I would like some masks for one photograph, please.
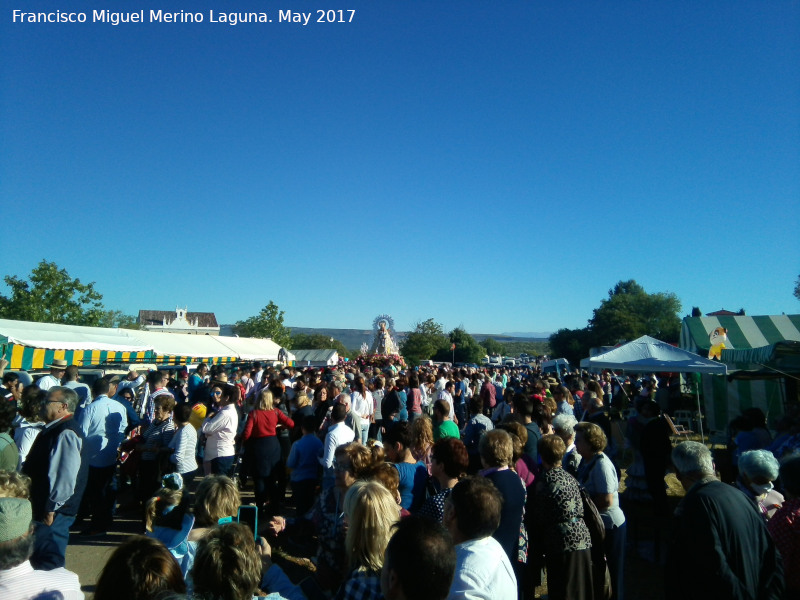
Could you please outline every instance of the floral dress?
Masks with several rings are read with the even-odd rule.
[[[561,468],[554,468],[540,474],[537,484],[537,491],[534,501],[534,518],[539,531],[539,537],[543,542],[545,553],[562,553],[591,548],[591,537],[583,519],[583,508],[578,481]]]

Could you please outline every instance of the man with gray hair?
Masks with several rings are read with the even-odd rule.
[[[553,418],[552,425],[555,433],[564,441],[566,449],[562,461],[562,466],[565,471],[577,478],[577,473],[581,460],[581,455],[577,452],[575,444],[575,427],[577,424],[577,420],[572,414],[558,414]]]
[[[352,403],[351,396],[347,393],[341,393],[337,398],[337,403],[346,406],[347,414],[344,423],[352,429],[356,440],[362,439],[362,421],[360,417],[352,408]]]
[[[784,586],[783,565],[779,554],[754,503],[737,489],[721,482],[714,476],[714,466],[709,449],[703,444],[696,442],[683,442],[672,450],[672,460],[678,478],[687,493],[676,510],[672,541],[666,567],[666,598],[680,597],[689,600],[706,600],[710,598],[776,600],[782,597]]]
[[[49,529],[49,533],[57,546],[60,562],[57,566],[64,566],[70,526],[74,523],[86,484],[89,462],[83,433],[73,416],[78,400],[77,392],[67,387],[56,386],[50,389],[39,414],[44,418],[45,426],[34,442],[24,464],[23,472],[31,478],[31,501],[34,519]]]

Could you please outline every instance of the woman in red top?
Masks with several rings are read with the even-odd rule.
[[[278,485],[280,470],[284,468],[281,458],[281,448],[277,435],[277,427],[282,426],[294,428],[294,421],[276,407],[275,397],[269,389],[265,389],[260,392],[256,408],[249,414],[242,437],[255,488],[255,500],[259,510],[264,510],[269,501],[269,511],[272,515],[280,514],[281,493]]]

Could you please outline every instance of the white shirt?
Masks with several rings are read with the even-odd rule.
[[[505,600],[517,598],[517,585],[516,578],[506,552],[492,536],[456,544],[457,561],[455,574],[447,600]]]
[[[139,375],[136,379],[132,380],[125,379],[119,382],[117,388],[117,394],[119,394],[122,390],[129,387],[132,391],[139,387],[143,383],[145,379],[144,375]]]
[[[352,395],[352,406],[354,411],[363,419],[369,420],[369,417],[374,413],[374,401],[371,392],[367,391],[366,399],[359,391],[354,391]]]
[[[14,439],[17,445],[19,452],[18,470],[21,470],[27,456],[37,436],[44,428],[44,423],[30,423],[24,420],[21,423],[17,424],[14,435]]]
[[[355,438],[355,434],[352,428],[342,422],[332,426],[328,431],[326,435],[324,444],[323,455],[320,461],[323,466],[328,469],[332,468],[336,448],[347,443],[352,442]]]
[[[197,442],[197,432],[191,424],[187,424],[176,431],[169,443],[168,447],[176,451],[170,457],[170,461],[176,465],[176,469],[178,473],[183,474],[190,473],[197,469],[198,465],[195,459],[195,453]]]
[[[83,600],[85,596],[81,590],[78,575],[64,568],[58,568],[48,571],[34,570],[30,562],[26,560],[21,564],[8,570],[0,570],[0,597],[4,600],[31,600],[43,596],[50,598],[60,598],[64,600]]]
[[[235,437],[238,425],[238,416],[235,405],[230,404],[222,408],[213,418],[206,418],[202,426],[202,431],[206,436],[204,460],[209,461],[215,458],[235,456]]]
[[[44,376],[37,380],[36,385],[41,389],[46,391],[55,386],[61,386],[61,381],[54,376],[50,374]]]
[[[285,392],[287,401],[293,400],[295,396],[294,383],[291,379],[287,378],[281,381],[285,388]]]
[[[446,400],[449,404],[449,416],[450,420],[454,420],[455,416],[454,415],[454,401],[451,394],[444,390],[442,390],[437,393],[437,400]]]

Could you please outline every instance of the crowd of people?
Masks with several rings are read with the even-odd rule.
[[[689,552],[671,552],[671,569],[692,569],[707,597],[723,597],[710,590],[726,589],[724,597],[781,597],[784,581],[780,548],[788,565],[800,560],[794,521],[800,509],[800,458],[779,465],[753,449],[737,454],[737,486],[717,482],[707,446],[689,441],[673,449],[662,409],[672,406],[671,378],[614,379],[607,374],[574,373],[560,379],[532,368],[358,367],[346,363],[336,368],[198,365],[195,371],[158,371],[101,377],[88,386],[80,382],[77,368],[55,359],[47,375],[24,387],[14,372],[3,375],[5,402],[0,402],[0,598],[25,598],[56,586],[63,598],[83,598],[77,576],[64,568],[69,535],[107,535],[119,510],[139,511],[142,531],[115,549],[97,583],[94,597],[139,599],[159,596],[243,600],[266,593],[291,600],[327,598],[356,599],[532,598],[545,573],[549,599],[624,599],[627,520],[620,501],[620,460],[627,446],[636,456],[629,478],[643,481],[639,493],[653,503],[654,515],[664,516],[667,507],[664,477],[671,464],[688,493],[675,516],[678,535],[697,536]],[[310,549],[314,574],[296,585],[272,559],[273,544]],[[730,541],[730,536],[747,536],[756,555]],[[243,506],[240,492],[252,484],[254,504]],[[787,500],[771,489],[780,472]],[[711,505],[716,502],[731,514],[722,522]],[[787,575],[787,591],[796,594],[800,589]],[[757,445],[756,434],[738,440]],[[127,505],[117,505],[126,490]]]

